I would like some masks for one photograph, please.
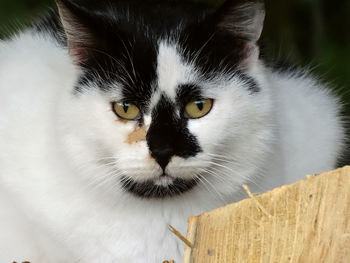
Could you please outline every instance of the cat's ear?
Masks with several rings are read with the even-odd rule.
[[[228,0],[213,14],[209,18],[213,32],[217,35],[225,36],[226,35],[232,37],[241,43],[243,42],[242,47],[246,56],[241,62],[241,64],[247,67],[258,60],[259,54],[259,49],[257,43],[262,33],[265,15],[265,8],[263,0]]]
[[[97,44],[97,38],[87,21],[92,22],[93,19],[87,10],[79,6],[71,0],[56,0],[58,8],[59,14],[67,40],[67,44],[69,51],[69,53],[74,62],[78,64],[84,63],[89,56],[89,54]]]
[[[232,34],[245,40],[249,42],[255,43],[259,40],[263,27],[264,20],[265,16],[265,10],[263,1],[259,0],[227,0],[214,14],[216,25],[216,30],[223,33]]]

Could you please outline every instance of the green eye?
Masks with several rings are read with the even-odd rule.
[[[200,99],[191,102],[186,105],[185,110],[187,114],[190,118],[195,119],[203,117],[209,113],[213,105],[213,100],[211,99]]]
[[[123,102],[117,102],[113,103],[113,109],[116,115],[121,118],[127,120],[134,120],[138,119],[140,115],[140,111],[138,107],[135,105],[131,103]]]

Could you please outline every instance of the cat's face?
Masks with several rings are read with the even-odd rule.
[[[233,34],[213,33],[208,25],[210,18],[203,22],[181,26],[166,34],[158,37],[134,29],[128,32],[119,28],[118,33],[109,33],[87,44],[96,45],[92,48],[75,42],[74,36],[68,35],[68,44],[72,56],[83,69],[79,82],[63,107],[65,123],[63,130],[70,154],[90,182],[124,190],[139,197],[163,198],[179,195],[197,188],[201,184],[225,194],[229,194],[246,179],[242,171],[252,170],[260,159],[270,135],[268,98],[259,83],[264,81],[262,76],[252,76],[257,66],[256,56],[257,50],[255,43],[257,36],[251,40],[242,40]],[[67,6],[60,5],[61,16],[73,15]],[[260,15],[261,9],[256,9],[255,16]],[[84,26],[85,34],[92,34]],[[255,29],[256,34],[260,35],[261,29]]]

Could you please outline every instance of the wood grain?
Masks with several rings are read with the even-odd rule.
[[[202,263],[263,262],[308,262],[350,262],[350,166],[344,168],[310,177],[294,184],[281,187],[251,199],[246,199],[234,204],[194,217],[190,217],[187,238],[193,244],[194,248],[186,247],[183,263]],[[268,215],[257,205],[257,201],[266,210]]]

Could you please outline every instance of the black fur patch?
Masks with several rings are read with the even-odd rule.
[[[209,31],[211,27],[207,27],[200,25],[193,25],[189,27],[181,34],[179,43],[184,51],[185,49],[184,56],[185,60],[189,62],[195,62],[196,67],[200,69],[204,76],[209,78],[223,72],[235,72],[240,66],[241,61],[247,56],[244,52],[245,42],[230,35],[217,35],[216,33]]]
[[[152,122],[149,128],[146,139],[152,156],[164,170],[173,156],[178,156],[184,158],[188,158],[194,156],[201,151],[201,149],[195,136],[190,133],[187,127],[188,119],[177,115],[175,111],[176,107],[173,103],[164,96],[163,95],[152,113]]]
[[[187,85],[182,85],[178,87],[176,101],[181,108],[184,109],[187,103],[188,103],[195,100],[200,99],[202,98],[201,94],[201,90],[200,87],[199,87],[194,84],[185,84]]]
[[[226,14],[225,5],[229,6],[231,2],[227,1],[219,10],[213,13],[208,12],[207,16],[202,19],[202,21],[188,25],[181,33],[179,39],[179,44],[184,51],[183,55],[186,62],[193,64],[194,62],[198,70],[199,68],[203,76],[209,79],[218,75],[228,73],[235,73],[245,79],[249,89],[252,93],[257,92],[260,90],[253,78],[244,74],[242,65],[247,58],[251,55],[251,46],[255,44],[250,42],[250,40],[241,35],[232,33],[230,30],[219,30],[218,25],[219,21],[225,18]],[[230,19],[228,20],[229,26],[234,27],[233,23],[235,19],[230,23]]]
[[[114,82],[122,83],[124,98],[140,106],[146,106],[149,99],[155,88],[154,83],[156,75],[156,62],[159,39],[175,39],[184,52],[184,59],[191,63],[195,62],[196,67],[209,79],[214,76],[223,72],[236,72],[242,60],[247,56],[246,47],[247,40],[224,32],[216,32],[216,17],[212,15],[213,11],[205,6],[188,2],[159,0],[150,0],[144,1],[134,0],[94,1],[86,0],[82,1],[60,0],[71,6],[79,22],[88,28],[94,43],[85,43],[87,59],[81,63],[84,72],[76,88],[77,93],[81,91],[81,85],[92,81],[97,83],[101,90],[109,90]],[[36,31],[53,34],[59,42],[66,46],[66,38],[59,19],[57,10],[53,10],[36,25]],[[249,89],[253,92],[259,91],[253,81],[249,81]],[[174,31],[178,32],[174,37]]]
[[[199,179],[193,179],[187,180],[179,178],[174,179],[173,183],[167,186],[162,186],[154,184],[152,180],[140,183],[126,177],[122,177],[121,181],[123,189],[134,195],[138,197],[147,198],[164,198],[176,196],[184,193],[190,190],[197,185]]]
[[[151,94],[156,74],[156,62],[159,39],[166,39],[171,36],[180,23],[187,24],[198,20],[208,10],[205,6],[190,2],[159,0],[148,0],[144,1],[134,0],[95,1],[85,0],[60,0],[71,12],[75,16],[74,20],[88,30],[89,39],[94,41],[90,43],[83,40],[80,44],[87,58],[79,64],[83,69],[83,74],[76,88],[77,93],[82,91],[80,86],[89,82],[96,82],[101,90],[109,90],[112,83],[117,82],[122,85],[125,99],[145,105]],[[52,34],[59,43],[66,47],[67,41],[57,9],[53,9],[33,26],[38,33]],[[78,32],[72,35],[78,35],[82,32]],[[77,24],[77,31],[81,27]]]
[[[239,71],[238,72],[238,77],[241,78],[248,87],[248,89],[252,92],[250,93],[255,93],[260,91],[260,87],[256,81],[255,82],[254,78],[243,72]]]

